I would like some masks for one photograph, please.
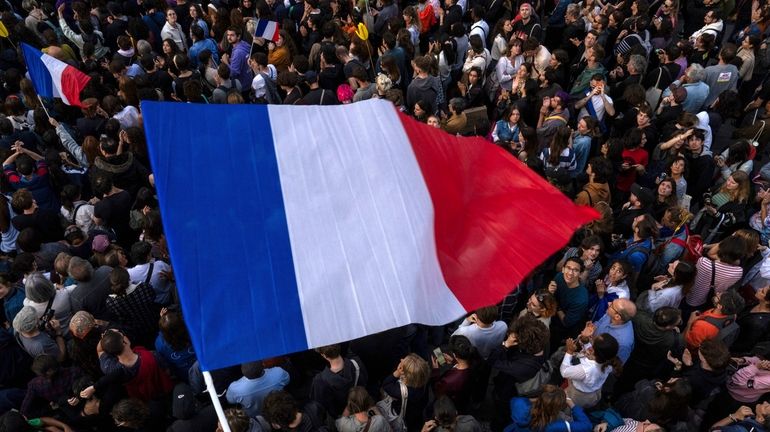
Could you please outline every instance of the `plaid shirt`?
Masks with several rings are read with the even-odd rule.
[[[33,379],[28,383],[27,392],[21,406],[21,413],[26,416],[30,416],[30,409],[36,400],[41,399],[50,402],[58,403],[63,399],[70,395],[73,383],[77,379],[83,374],[78,367],[70,367],[68,368],[62,368],[52,380],[39,376]]]
[[[120,323],[128,325],[141,332],[150,331],[157,326],[158,319],[157,314],[153,310],[153,305],[155,297],[154,290],[148,285],[141,283],[127,294],[121,296],[111,295],[106,299],[106,305],[109,311],[115,315]]]

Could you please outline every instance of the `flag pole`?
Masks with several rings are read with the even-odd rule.
[[[224,432],[231,432],[229,425],[227,421],[221,404],[217,395],[216,389],[214,385],[213,380],[209,371],[202,371],[202,373],[209,395],[211,399],[221,426],[221,430]]]
[[[43,108],[45,113],[50,120],[51,117],[45,106],[45,105],[40,95],[38,93],[37,97],[40,103],[42,108]]]
[[[254,40],[256,37],[256,31],[257,27],[256,23],[255,23],[251,41],[249,54],[247,58],[247,63],[251,56],[253,49],[254,43],[255,41]],[[253,20],[250,20],[250,22],[253,22]]]

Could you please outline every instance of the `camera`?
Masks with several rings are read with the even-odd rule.
[[[712,206],[712,194],[709,192],[703,194],[703,201],[704,205]]]
[[[50,322],[54,317],[55,311],[52,309],[50,309],[40,317],[38,321],[38,329],[42,332],[50,330]]]

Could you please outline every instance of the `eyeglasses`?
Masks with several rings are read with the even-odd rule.
[[[581,269],[577,267],[573,267],[565,266],[564,269],[564,271],[568,271],[574,273],[580,273]]]

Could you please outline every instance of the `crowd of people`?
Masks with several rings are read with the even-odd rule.
[[[230,431],[440,432],[521,431],[770,431],[770,147],[770,4],[756,0],[422,0],[214,0],[200,3],[187,0],[2,0],[0,8],[0,94],[0,158],[3,162],[0,212],[0,431],[222,431],[211,398],[220,399]],[[389,99],[402,113],[451,134],[482,137],[525,164],[578,204],[594,207],[602,217],[578,229],[569,245],[537,268],[502,301],[445,326],[411,325],[337,345],[212,371],[216,395],[209,395],[181,311],[146,148],[140,100],[162,100],[182,103],[327,105],[354,103],[373,98]],[[91,76],[77,107],[38,96],[26,72],[20,43],[27,44]],[[277,38],[265,39],[257,19],[279,23]]]

